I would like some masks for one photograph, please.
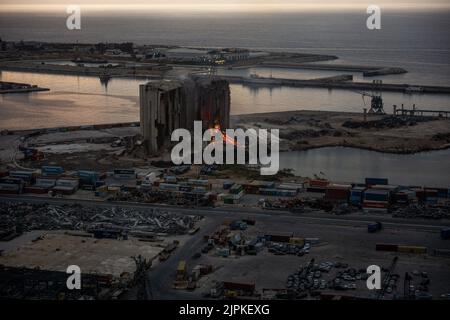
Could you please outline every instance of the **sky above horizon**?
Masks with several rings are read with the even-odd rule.
[[[433,0],[429,1],[417,0],[346,0],[172,0],[170,1],[164,0],[60,0],[0,0],[0,10],[58,10],[69,5],[79,5],[86,9],[101,9],[138,10],[143,9],[152,10],[162,9],[195,11],[202,10],[225,11],[270,11],[324,9],[341,9],[364,8],[372,4],[377,5],[383,8],[416,9],[425,9],[450,8],[450,0]]]

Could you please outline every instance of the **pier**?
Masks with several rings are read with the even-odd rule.
[[[294,79],[272,78],[261,77],[251,78],[236,76],[227,76],[221,75],[220,78],[227,80],[231,83],[235,83],[247,85],[264,86],[277,86],[300,87],[311,87],[333,89],[358,90],[373,90],[373,82],[334,81],[330,81],[323,79],[312,79],[304,80]],[[381,91],[400,92],[406,93],[435,94],[450,94],[450,87],[440,86],[422,86],[402,84],[383,83],[377,86],[377,89]]]
[[[51,89],[46,88],[42,88],[35,85],[28,84],[22,83],[8,82],[0,81],[0,94],[13,93],[22,93],[33,92],[44,91],[48,91]]]
[[[393,114],[397,116],[416,116],[429,117],[450,118],[450,111],[434,110],[432,110],[416,109],[415,105],[414,104],[412,109],[404,109],[403,105],[399,110],[395,104],[393,108]]]

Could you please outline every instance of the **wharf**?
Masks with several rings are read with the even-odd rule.
[[[356,90],[373,90],[373,82],[332,81],[326,81],[322,79],[311,79],[305,80],[277,78],[267,78],[263,77],[251,78],[236,76],[219,76],[219,77],[232,83],[237,83],[247,85],[272,86],[304,87],[312,87],[333,89]],[[450,87],[440,86],[420,86],[405,84],[382,83],[376,87],[381,91],[429,94],[450,94]]]
[[[22,83],[8,82],[0,81],[0,94],[13,93],[22,93],[33,92],[44,91],[48,91],[51,89],[46,88],[42,88],[35,85],[33,85]]]

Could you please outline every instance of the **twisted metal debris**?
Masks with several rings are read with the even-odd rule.
[[[19,233],[34,230],[59,230],[57,229],[88,231],[100,227],[112,228],[132,232],[140,232],[172,234],[184,234],[188,232],[201,217],[192,215],[183,215],[165,211],[152,209],[129,209],[121,207],[93,207],[78,205],[64,205],[58,206],[47,204],[13,203],[4,202],[0,202],[0,230],[8,230],[14,229]]]

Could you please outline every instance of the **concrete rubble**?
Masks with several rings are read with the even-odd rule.
[[[404,208],[400,208],[393,213],[392,217],[415,218],[422,218],[435,219],[450,218],[450,207],[448,206],[444,207],[440,207],[422,206],[416,204],[412,204]]]

